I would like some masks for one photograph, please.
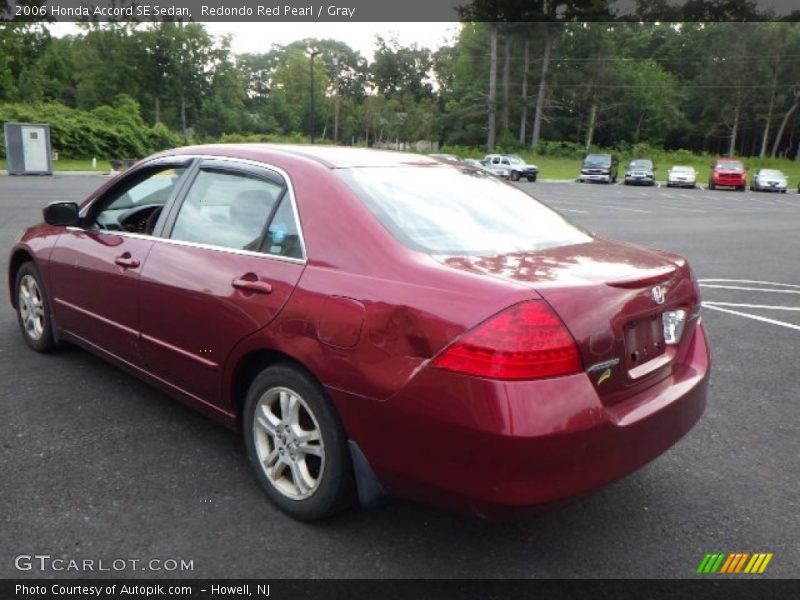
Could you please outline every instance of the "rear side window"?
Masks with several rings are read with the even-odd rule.
[[[212,171],[201,171],[196,178],[177,215],[171,238],[179,240],[243,250],[257,251],[261,249],[266,227],[276,208],[284,188],[277,183],[243,175]]]
[[[400,241],[413,249],[432,254],[459,255],[492,255],[523,251],[529,251],[588,242],[591,237],[558,214],[515,187],[475,170],[443,166],[433,167],[354,168],[335,170],[383,225]]]

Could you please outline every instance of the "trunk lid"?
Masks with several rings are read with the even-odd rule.
[[[537,251],[516,253],[490,257],[444,257],[441,261],[452,267],[528,285],[539,293],[559,315],[576,341],[587,373],[605,404],[613,404],[622,400],[634,391],[649,386],[670,375],[679,363],[679,356],[689,337],[684,335],[677,345],[665,345],[662,320],[663,311],[683,309],[687,314],[684,332],[690,332],[699,314],[699,292],[686,261],[680,256],[633,245],[607,241],[596,238],[592,242]]]

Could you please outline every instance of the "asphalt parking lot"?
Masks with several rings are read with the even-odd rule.
[[[312,525],[293,522],[270,505],[251,476],[239,437],[79,349],[69,349],[52,356],[37,355],[25,347],[6,295],[0,315],[0,439],[0,577],[71,577],[91,574],[15,569],[14,558],[22,554],[44,554],[67,559],[167,559],[193,561],[193,571],[179,572],[124,570],[109,575],[160,577],[416,578],[691,577],[707,552],[774,552],[764,577],[800,578],[800,403],[795,382],[800,344],[800,195],[535,182],[518,184],[578,223],[604,236],[676,251],[687,256],[703,286],[706,321],[714,360],[708,408],[700,423],[678,445],[645,468],[560,511],[512,522],[485,522],[394,499],[373,510],[353,510],[330,521]],[[100,177],[0,178],[0,266],[5,274],[9,249],[20,229],[39,219],[41,207],[50,200],[78,200],[104,180]]]

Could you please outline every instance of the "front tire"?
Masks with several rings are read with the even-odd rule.
[[[527,178],[528,182],[534,182],[537,180],[537,176],[535,175],[531,176],[528,176]]]
[[[351,461],[345,432],[333,407],[321,386],[302,370],[286,364],[277,364],[262,371],[253,381],[248,391],[244,411],[244,435],[248,456],[260,483],[272,501],[284,512],[296,519],[306,521],[318,520],[332,515],[350,506],[355,498],[355,488]]]
[[[52,329],[49,302],[38,270],[33,262],[25,262],[16,273],[15,288],[18,322],[25,341],[34,351],[45,353],[56,349],[56,344]]]

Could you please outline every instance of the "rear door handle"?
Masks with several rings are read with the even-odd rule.
[[[139,266],[140,262],[138,259],[132,258],[128,252],[123,255],[116,257],[114,261],[116,264],[125,268],[134,268]]]
[[[232,287],[262,294],[270,294],[272,291],[272,285],[266,282],[258,280],[253,280],[241,278],[237,278],[232,281]]]

